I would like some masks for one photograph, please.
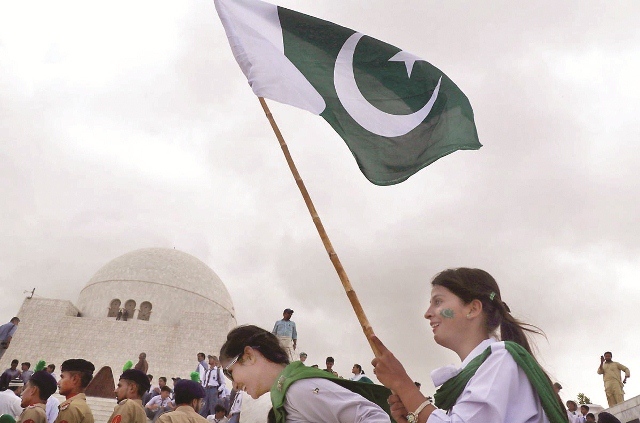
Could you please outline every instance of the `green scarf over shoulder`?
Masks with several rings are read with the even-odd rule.
[[[276,419],[276,423],[285,423],[286,419],[286,412],[284,406],[287,389],[295,382],[302,379],[315,378],[327,379],[353,392],[358,394],[381,407],[390,417],[392,422],[395,422],[391,417],[389,406],[387,400],[392,391],[383,386],[371,383],[347,380],[339,378],[331,373],[317,368],[305,366],[302,362],[297,361],[290,364],[285,368],[271,388],[270,395],[274,413]]]
[[[568,419],[565,411],[559,401],[548,378],[536,360],[520,345],[511,341],[504,341],[505,348],[524,372],[540,399],[544,412],[551,423],[567,423]],[[464,390],[468,382],[491,353],[491,345],[479,355],[470,361],[464,369],[456,376],[448,380],[436,391],[434,398],[436,407],[446,410],[451,409]]]

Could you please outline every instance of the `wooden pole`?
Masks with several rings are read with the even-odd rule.
[[[344,269],[331,243],[308,192],[291,156],[287,145],[263,97],[258,97],[261,105],[280,144],[281,149],[306,205],[330,259],[339,277],[348,298],[356,315],[369,344],[376,356],[380,354],[371,341],[371,337],[374,333],[372,328]]]

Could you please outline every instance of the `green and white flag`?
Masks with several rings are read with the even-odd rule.
[[[364,175],[374,184],[389,185],[404,181],[414,173],[438,159],[458,149],[480,149],[472,109],[467,98],[447,76],[431,64],[406,51],[339,25],[258,0],[214,0],[234,55],[256,95],[307,110],[323,117],[346,142]]]

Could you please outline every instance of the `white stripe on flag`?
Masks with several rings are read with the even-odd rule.
[[[284,54],[283,40],[277,6],[257,0],[214,0],[217,11],[226,33],[234,56],[245,75],[254,93],[259,96],[307,110],[315,114],[320,114],[325,108],[324,100],[303,75]]]

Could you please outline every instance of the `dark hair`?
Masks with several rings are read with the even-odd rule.
[[[566,402],[567,406],[571,403],[575,405],[576,405],[577,408],[577,404],[576,402],[572,400],[569,400]]]
[[[176,405],[181,404],[188,404],[195,399],[200,399],[205,397],[205,392],[203,387],[198,383],[190,380],[184,379],[179,379],[174,386],[174,398]]]
[[[51,364],[47,365],[47,368],[52,368],[50,369],[55,370],[56,367],[55,364]]]
[[[19,324],[20,320],[17,316],[15,317],[13,317],[10,321],[10,323],[17,322],[18,322]]]
[[[598,423],[621,423],[620,420],[611,414],[607,412],[600,412],[598,415]]]
[[[19,360],[18,359],[14,359],[11,361],[11,365],[17,365],[19,364]]]
[[[160,390],[162,391],[160,392],[165,391],[171,393],[172,391],[170,387],[166,386],[167,385],[163,386]]]
[[[80,383],[82,388],[86,388],[93,378],[93,376],[91,373],[84,371],[71,371],[68,373],[77,374],[80,376]]]
[[[165,377],[159,377],[158,380],[162,380],[166,383],[165,384],[167,383],[167,378]]]
[[[47,401],[46,400],[57,391],[56,379],[45,371],[34,372],[34,375],[30,378],[25,386],[29,384],[33,385],[39,389],[39,395],[40,399]],[[47,375],[43,376],[41,372],[45,373]]]
[[[207,358],[206,357],[205,353],[201,352],[200,351],[197,355],[198,357],[202,356],[203,358]]]
[[[231,359],[243,353],[244,349],[248,346],[258,350],[267,360],[279,364],[289,364],[289,358],[287,353],[280,344],[278,339],[273,333],[254,325],[242,325],[233,329],[227,334],[227,338],[220,350],[219,356],[221,360]]]
[[[354,368],[355,366],[358,370],[360,374],[364,374],[364,371],[362,370],[362,366],[358,364],[354,364]]]
[[[606,352],[602,355],[607,355],[608,354],[612,356],[612,353],[608,351]]]
[[[493,332],[500,328],[500,336],[503,341],[512,341],[520,345],[533,356],[532,351],[525,332],[539,334],[544,336],[542,330],[535,326],[519,321],[512,316],[510,308],[502,300],[498,284],[490,274],[484,270],[472,268],[456,268],[445,270],[436,275],[432,282],[432,286],[441,286],[446,288],[462,300],[466,305],[476,299],[481,301],[483,312],[486,317],[486,327],[489,332]],[[556,393],[556,401],[565,409],[560,397]],[[548,384],[552,385],[551,379],[545,374]]]
[[[595,420],[595,415],[592,413],[587,413],[586,417],[589,417],[590,416],[594,418]]]
[[[583,404],[579,407],[582,408],[580,409],[585,408],[588,412],[590,408],[588,405],[584,404]]]
[[[226,415],[227,410],[226,409],[223,405],[219,404],[217,404],[214,408],[214,413],[216,413],[220,411],[224,411]]]
[[[150,382],[151,381],[153,380],[153,375],[149,374],[147,374],[147,376]]]
[[[25,365],[29,368],[31,367],[31,363],[29,362],[25,362],[21,363],[22,366],[26,366]]]
[[[540,329],[532,325],[521,322],[512,316],[509,308],[502,300],[497,282],[490,274],[480,269],[462,268],[448,269],[436,275],[432,282],[433,286],[443,286],[461,299],[466,305],[476,299],[481,301],[486,320],[486,327],[489,332],[495,332],[499,327],[501,339],[516,342],[532,354],[532,351],[525,332],[543,334]]]
[[[127,380],[128,383],[132,383],[136,386],[137,390],[136,390],[138,395],[140,398],[143,397],[146,392],[147,392],[148,388],[146,388],[135,381],[131,380]]]
[[[330,356],[326,358],[326,362],[335,363],[335,361],[333,357]]]

